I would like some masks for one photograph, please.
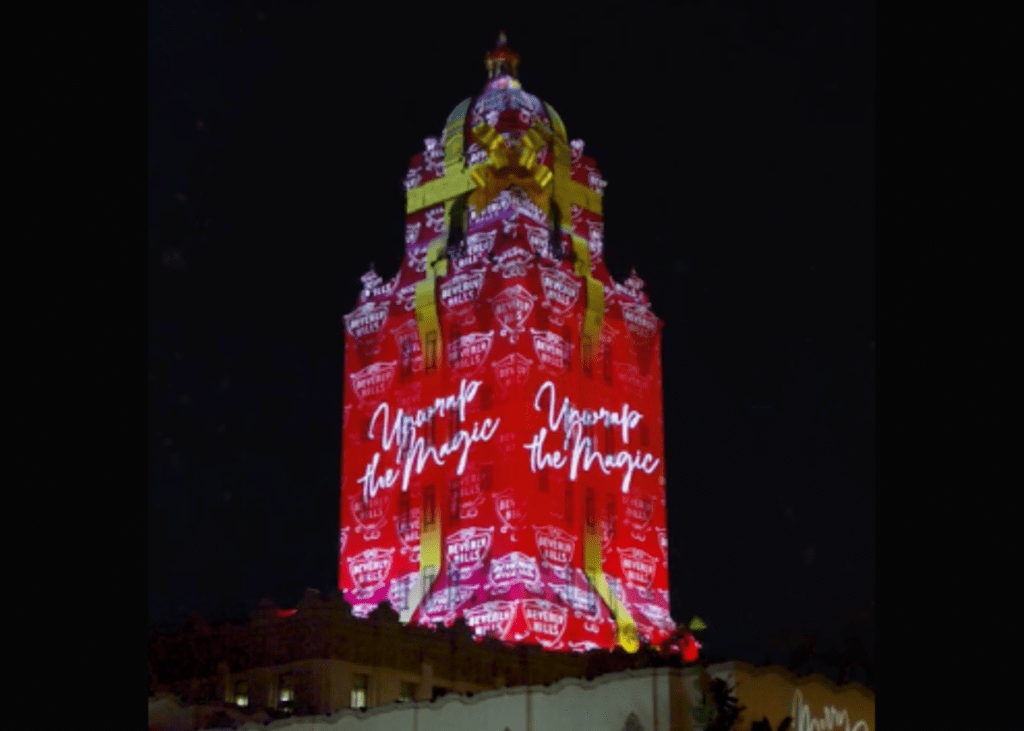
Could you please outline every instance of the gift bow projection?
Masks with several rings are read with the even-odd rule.
[[[456,106],[440,140],[427,139],[425,150],[413,158],[407,179],[406,257],[396,276],[386,283],[370,268],[356,309],[344,317],[346,338],[339,587],[360,616],[387,599],[406,622],[433,625],[462,617],[479,637],[491,634],[509,643],[534,643],[555,651],[623,647],[634,652],[641,642],[660,643],[676,630],[669,611],[659,323],[635,273],[623,283],[614,282],[603,263],[601,202],[604,182],[580,140],[569,142],[562,121],[551,107],[523,91],[517,79],[518,59],[502,38],[486,59],[490,79],[481,94]]]

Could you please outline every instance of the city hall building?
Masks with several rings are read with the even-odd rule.
[[[502,37],[485,59],[487,84],[450,113],[440,138],[429,138],[411,161],[406,180],[405,258],[389,281],[369,270],[354,310],[346,314],[338,591],[326,600],[312,590],[290,611],[263,601],[246,625],[211,627],[197,619],[177,635],[150,635],[150,730],[253,727],[377,731],[699,731],[722,721],[738,703],[742,729],[764,719],[773,731],[789,716],[792,731],[874,731],[874,693],[855,683],[838,688],[822,677],[798,678],[777,668],[756,668],[740,663],[697,664],[699,643],[670,617],[661,372],[661,325],[635,272],[621,283],[604,266],[603,177],[551,105],[524,91],[518,79],[519,59]]]

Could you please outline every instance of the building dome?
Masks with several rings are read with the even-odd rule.
[[[470,141],[468,152],[470,165],[487,155],[474,143],[470,132],[485,123],[505,139],[506,143],[514,145],[536,124],[540,123],[545,129],[566,140],[564,124],[555,110],[536,96],[524,90],[518,78],[519,56],[508,45],[505,34],[501,31],[494,50],[485,55],[485,65],[488,75],[487,82],[479,95],[467,101],[472,105],[467,109],[464,102],[449,115],[449,121],[464,115],[464,132]]]

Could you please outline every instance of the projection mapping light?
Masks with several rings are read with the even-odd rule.
[[[614,282],[604,263],[602,201],[605,182],[580,140],[570,141],[555,109],[522,89],[516,77],[519,60],[503,40],[486,59],[490,77],[482,93],[453,109],[440,139],[428,139],[408,170],[404,262],[390,281],[367,271],[356,308],[344,317],[345,342],[339,586],[357,616],[367,616],[380,602],[389,601],[404,622],[432,626],[464,619],[476,636],[574,651],[622,646],[633,653],[641,643],[660,645],[677,631],[669,610],[661,365],[661,327],[635,271],[624,283]],[[691,657],[700,646],[690,635],[680,638],[682,656]]]

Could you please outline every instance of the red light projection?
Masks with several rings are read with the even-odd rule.
[[[388,600],[405,621],[427,625],[464,619],[476,634],[563,652],[662,642],[676,630],[669,612],[660,341],[660,325],[635,274],[622,284],[612,280],[602,259],[601,175],[578,141],[569,144],[554,110],[521,90],[507,71],[493,79],[474,105],[459,105],[442,140],[430,140],[409,171],[405,262],[388,283],[370,270],[356,308],[346,317],[339,586],[359,616]],[[466,212],[459,237],[449,236],[461,202]]]

